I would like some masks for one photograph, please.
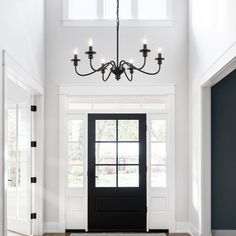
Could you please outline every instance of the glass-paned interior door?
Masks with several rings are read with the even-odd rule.
[[[7,152],[8,178],[7,201],[7,230],[27,235],[31,235],[31,221],[30,217],[31,205],[31,191],[30,187],[31,167],[31,149],[30,145],[31,137],[31,113],[30,109],[31,101],[31,96],[30,92],[19,86],[11,81],[8,82],[8,94],[7,125]]]

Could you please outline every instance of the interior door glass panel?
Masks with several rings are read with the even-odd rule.
[[[157,141],[162,142],[160,141],[165,142],[167,140],[166,121],[167,120],[153,120],[151,124],[151,141]]]
[[[138,141],[139,139],[139,121],[137,120],[119,120],[118,123],[118,141]]]
[[[116,141],[116,120],[96,120],[96,141]]]
[[[17,140],[16,136],[17,130],[16,132],[17,126],[16,122],[17,120],[17,115],[16,106],[12,107],[13,108],[8,109],[8,142],[9,160],[11,161],[16,160],[17,153],[16,138]]]
[[[96,143],[96,164],[116,164],[116,144],[114,143]]]
[[[139,166],[119,166],[118,171],[118,187],[139,187]]]
[[[166,166],[152,166],[151,169],[151,185],[152,187],[165,188],[167,186],[166,183]]]
[[[160,165],[161,163],[161,165],[166,164],[166,143],[151,143],[151,164],[156,164]]]
[[[95,186],[98,187],[116,187],[116,166],[96,166],[96,177],[95,175],[96,182]]]
[[[121,164],[139,164],[139,143],[119,143],[118,146],[118,163]]]
[[[12,188],[16,188],[16,177],[17,173],[16,173],[17,171],[16,166],[16,162],[9,162],[8,165],[8,187]]]

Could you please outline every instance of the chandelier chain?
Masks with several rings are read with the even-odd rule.
[[[116,21],[117,25],[117,67],[119,64],[119,28],[120,24],[119,13],[119,0],[117,0],[117,17]]]

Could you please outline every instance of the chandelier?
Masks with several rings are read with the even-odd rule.
[[[143,70],[146,65],[148,55],[151,51],[147,46],[147,41],[144,37],[143,43],[143,47],[140,51],[143,57],[143,63],[141,67],[134,66],[132,59],[128,62],[124,60],[120,61],[119,56],[119,31],[120,27],[119,10],[119,0],[117,0],[117,8],[116,31],[117,35],[116,62],[112,60],[107,63],[104,58],[100,67],[96,69],[93,65],[93,58],[96,53],[93,49],[93,43],[91,39],[89,42],[89,49],[85,53],[88,57],[90,64],[91,72],[83,74],[78,71],[78,65],[81,60],[78,57],[78,51],[76,48],[74,51],[74,56],[71,60],[74,66],[76,74],[80,76],[89,76],[98,72],[100,72],[104,82],[108,80],[113,73],[117,81],[121,80],[121,75],[124,74],[128,81],[132,81],[134,72],[137,71],[147,75],[156,75],[160,72],[163,59],[162,55],[162,51],[160,47],[158,50],[158,54],[155,59],[157,63],[158,67],[156,72],[148,72]]]

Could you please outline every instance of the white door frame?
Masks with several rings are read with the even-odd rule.
[[[38,148],[35,151],[35,155],[37,156],[35,165],[37,166],[35,173],[37,176],[37,183],[35,187],[35,193],[33,197],[34,205],[34,209],[37,214],[37,219],[33,223],[34,226],[32,234],[37,235],[42,235],[43,231],[44,200],[44,177],[43,179],[44,174],[43,169],[44,171],[44,89],[41,85],[39,81],[35,79],[5,51],[2,52],[3,58],[3,105],[4,103],[3,114],[4,119],[3,122],[3,130],[6,135],[6,110],[7,84],[8,76],[10,75],[14,77],[16,83],[21,84],[31,90],[32,95],[35,97],[35,103],[38,107],[37,114],[34,121],[35,129],[35,137],[37,140],[37,144]],[[5,146],[7,141],[4,134],[3,142],[4,144],[3,157],[4,155],[4,195],[3,199],[4,203],[4,235],[7,235],[7,183],[8,185],[7,176],[7,159],[6,150],[7,150]]]
[[[65,140],[65,135],[63,135],[65,131],[65,111],[67,96],[135,96],[168,96],[169,100],[169,115],[171,121],[169,125],[170,131],[170,141],[171,149],[169,154],[171,161],[170,170],[171,174],[170,177],[172,181],[172,185],[170,189],[170,197],[169,201],[170,207],[170,231],[173,232],[175,231],[175,225],[176,221],[175,216],[175,84],[150,84],[128,85],[110,86],[112,85],[99,85],[87,84],[69,83],[67,84],[63,84],[59,86],[59,128],[60,132],[59,143],[59,188],[59,222],[58,228],[59,232],[65,232],[66,213],[65,215],[66,205],[66,189],[65,176],[66,172],[65,167],[66,166],[65,159],[65,153],[63,148]],[[147,201],[149,201],[149,189],[147,189]],[[149,230],[148,227],[149,225],[147,221],[147,232]],[[148,220],[150,214],[147,214],[147,220]],[[85,214],[87,218],[87,210]],[[146,203],[149,205],[149,202]],[[84,229],[87,230],[87,227]],[[86,183],[87,185],[87,178]]]
[[[223,79],[229,74],[236,69],[236,44],[235,46],[235,50],[232,50],[233,56],[227,54],[218,61],[204,76],[200,87],[201,91],[201,150],[201,157],[201,194],[202,201],[201,210],[201,231],[203,236],[212,236],[211,221],[211,88],[216,84]],[[235,231],[234,231],[232,235],[235,235]]]

